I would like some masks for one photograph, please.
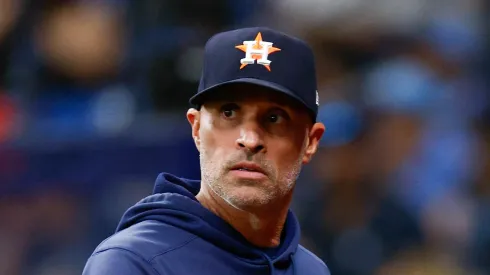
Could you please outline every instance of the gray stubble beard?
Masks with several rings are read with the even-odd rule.
[[[240,210],[248,206],[264,206],[275,200],[287,196],[294,188],[302,167],[302,162],[306,149],[306,142],[302,149],[300,156],[296,162],[292,164],[285,175],[273,175],[271,180],[277,183],[280,189],[273,192],[264,192],[262,197],[257,197],[250,200],[240,202],[241,199],[233,194],[227,194],[225,185],[228,184],[222,180],[226,170],[225,168],[230,166],[233,160],[225,160],[225,162],[220,164],[207,155],[205,150],[201,150],[200,154],[201,174],[202,184],[206,184],[216,195],[220,197],[232,206]],[[269,172],[274,173],[272,167],[266,163],[261,163],[267,168]],[[249,184],[253,185],[254,181]]]

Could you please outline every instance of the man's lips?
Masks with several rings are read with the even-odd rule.
[[[236,164],[230,169],[232,170],[245,171],[249,172],[253,172],[260,173],[265,175],[267,174],[264,169],[263,169],[258,165],[252,162],[241,162]]]

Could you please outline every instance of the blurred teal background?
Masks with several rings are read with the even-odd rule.
[[[316,54],[321,108],[319,117],[327,129],[320,151],[311,164],[305,167],[298,183],[293,206],[302,224],[303,244],[321,257],[334,275],[441,274],[490,274],[490,161],[489,30],[490,6],[484,0],[352,0],[348,1],[310,0],[215,0],[211,1],[139,0],[62,1],[58,0],[0,0],[0,275],[80,275],[86,260],[97,244],[112,233],[125,209],[150,193],[157,174],[164,171],[191,178],[200,178],[199,162],[185,117],[188,99],[197,89],[204,43],[215,32],[243,26],[264,25],[299,36],[311,44]]]

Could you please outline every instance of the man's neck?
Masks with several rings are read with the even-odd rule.
[[[279,245],[281,240],[281,234],[283,230],[288,211],[289,205],[291,198],[287,198],[280,206],[268,206],[263,210],[244,211],[234,207],[225,201],[203,185],[201,190],[196,197],[203,206],[227,222],[240,233],[252,244],[256,246],[265,248],[275,247]]]

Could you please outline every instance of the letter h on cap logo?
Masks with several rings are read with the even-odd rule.
[[[271,62],[268,58],[268,55],[274,52],[282,50],[273,46],[272,48],[273,42],[267,42],[262,40],[262,36],[260,32],[259,32],[256,37],[254,41],[243,41],[243,45],[236,46],[236,48],[241,50],[245,53],[245,57],[240,60],[241,65],[240,69],[242,69],[246,66],[255,63],[256,60],[258,64],[265,66],[268,71],[271,71],[270,66]]]

